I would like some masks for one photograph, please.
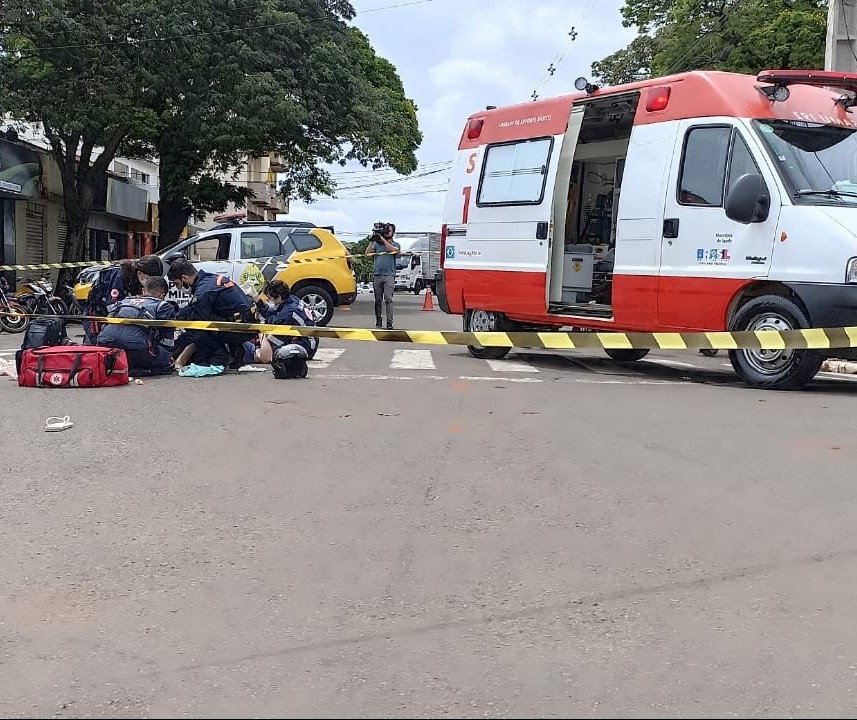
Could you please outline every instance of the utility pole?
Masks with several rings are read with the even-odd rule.
[[[825,62],[825,70],[841,72],[857,72],[857,26],[857,0],[829,0]]]

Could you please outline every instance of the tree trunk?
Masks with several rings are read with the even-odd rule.
[[[82,168],[72,172],[70,178],[66,174],[66,166],[61,168],[64,191],[63,203],[66,216],[67,238],[61,262],[80,262],[86,260],[88,252],[87,241],[87,229],[95,194],[94,179],[91,172],[81,172]],[[81,269],[64,269],[60,271],[57,286],[72,285]]]
[[[159,220],[158,251],[178,241],[188,222],[190,215],[190,210],[186,202],[168,199],[162,196],[159,201]]]
[[[86,241],[88,223],[95,197],[97,179],[104,177],[126,133],[124,127],[100,134],[61,133],[44,122],[44,131],[51,145],[53,156],[60,170],[63,189],[63,203],[66,215],[67,239],[61,262],[80,262],[86,259],[87,252]],[[59,272],[57,286],[72,284],[80,269],[64,269]],[[92,153],[100,136],[105,137],[101,154],[92,163]]]

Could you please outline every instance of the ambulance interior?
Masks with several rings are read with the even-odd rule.
[[[570,182],[561,181],[556,190],[554,228],[549,295],[549,309],[550,313],[612,317],[612,280],[616,238],[617,213],[626,156],[640,93],[626,95],[595,99],[583,103],[584,110],[577,143],[575,147],[563,148],[566,177],[570,174]]]

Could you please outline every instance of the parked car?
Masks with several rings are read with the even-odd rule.
[[[353,304],[357,292],[356,281],[350,256],[331,228],[319,227],[311,223],[292,221],[262,222],[245,222],[240,214],[220,217],[223,222],[209,230],[179,241],[157,253],[167,264],[181,257],[190,260],[197,268],[228,276],[239,284],[254,283],[258,289],[264,280],[281,279],[315,312],[318,325],[328,325],[337,306]],[[80,302],[84,301],[100,268],[95,266],[80,272],[74,294]],[[182,307],[189,302],[190,292],[179,291],[171,284],[168,299]]]

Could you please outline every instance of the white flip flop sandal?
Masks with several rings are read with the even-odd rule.
[[[59,432],[73,427],[73,423],[68,415],[64,417],[50,417],[46,420],[45,429],[46,432]]]

